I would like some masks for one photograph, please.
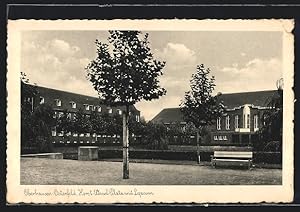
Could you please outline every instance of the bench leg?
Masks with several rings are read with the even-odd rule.
[[[250,159],[248,162],[248,168],[249,170],[252,169],[252,161]]]

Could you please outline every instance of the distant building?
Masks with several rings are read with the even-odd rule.
[[[264,125],[263,116],[264,111],[269,109],[268,104],[277,94],[278,96],[277,90],[270,90],[268,91],[261,91],[237,93],[225,94],[221,94],[220,99],[226,107],[226,113],[215,121],[215,125],[208,127],[210,134],[210,143],[215,144],[251,144],[254,140],[258,139],[257,131]],[[187,123],[183,120],[183,114],[181,113],[180,108],[166,108],[153,118],[152,122],[168,125],[178,123],[183,126]]]
[[[33,110],[38,106],[42,104],[46,104],[52,107],[54,111],[54,117],[60,117],[66,109],[70,118],[73,118],[75,113],[82,107],[83,112],[88,116],[94,111],[101,114],[122,115],[123,107],[110,107],[106,105],[100,104],[99,98],[80,94],[65,91],[49,88],[39,86],[35,86],[38,94],[33,97],[24,96],[25,99],[21,100],[30,102]],[[52,136],[53,140],[52,143],[71,144],[91,144],[95,142],[101,136],[106,138],[111,136],[107,135],[102,135],[98,134],[90,135],[90,133],[86,133],[79,135],[75,133],[71,134],[65,134],[62,132],[58,132],[54,129],[52,129]],[[130,116],[133,116],[138,123],[140,120],[140,111],[133,106],[130,106]],[[112,137],[118,138],[122,137],[119,135],[115,135]],[[120,143],[120,139],[116,139],[114,142]]]

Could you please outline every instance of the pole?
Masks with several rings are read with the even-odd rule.
[[[200,137],[199,132],[200,128],[199,130],[198,128],[196,136],[197,148],[197,157],[198,163],[199,165],[201,160],[200,155],[200,141],[199,143]]]
[[[123,114],[123,179],[129,179],[129,154],[128,150],[129,146],[129,141],[128,136],[129,132],[128,128],[129,122],[129,106],[126,106],[126,109]]]

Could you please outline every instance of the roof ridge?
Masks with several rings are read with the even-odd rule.
[[[44,86],[37,85],[31,84],[28,85],[35,86],[41,88],[52,90],[59,91],[59,92],[63,92],[71,94],[84,96],[93,98],[97,98],[97,99],[100,97],[88,95],[85,94],[77,93],[69,91],[61,90],[63,89],[52,88]]]
[[[257,93],[268,92],[275,92],[278,90],[276,89],[272,90],[264,90],[250,91],[235,92],[233,93],[223,93],[221,92],[222,95],[237,94],[253,93]]]

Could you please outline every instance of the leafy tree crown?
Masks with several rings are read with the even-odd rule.
[[[132,105],[141,100],[150,100],[159,98],[161,96],[166,94],[166,90],[159,85],[158,77],[162,75],[165,62],[156,60],[150,50],[147,32],[143,37],[140,31],[109,31],[108,44],[96,40],[97,53],[97,57],[89,63],[86,69],[88,78],[91,82],[94,88],[98,93],[102,103],[113,106],[124,105]]]
[[[212,95],[215,87],[215,80],[214,76],[210,77],[209,78],[210,68],[205,68],[203,64],[197,66],[197,70],[196,73],[192,75],[192,79],[190,80],[190,84],[191,90],[185,93],[185,96],[180,105],[180,108],[183,114],[186,121],[194,124],[198,128],[201,126],[205,126],[213,123],[217,118],[223,114],[224,109],[224,105],[218,100],[219,94],[215,96]]]

